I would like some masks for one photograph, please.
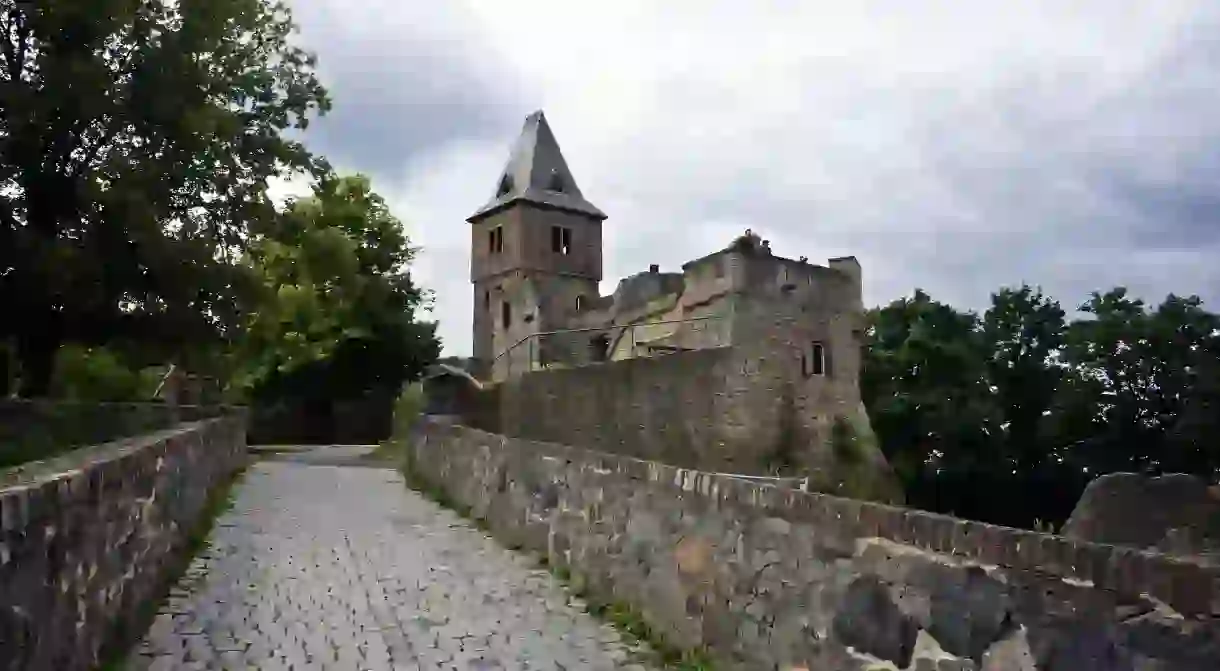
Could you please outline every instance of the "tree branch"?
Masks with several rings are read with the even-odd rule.
[[[5,40],[4,49],[11,83],[19,82],[24,71],[28,45],[31,33],[22,12],[14,8],[9,10],[5,34]]]

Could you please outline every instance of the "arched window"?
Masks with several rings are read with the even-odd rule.
[[[575,309],[579,311],[583,309],[584,305],[584,295],[577,295],[575,301]]]
[[[828,374],[827,368],[826,353],[823,343],[819,342],[811,342],[807,351],[802,354],[802,367],[804,375],[808,377],[813,376],[823,376]]]

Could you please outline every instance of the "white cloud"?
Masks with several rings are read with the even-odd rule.
[[[1207,198],[1220,173],[1220,160],[1210,159],[1220,139],[1220,78],[1213,66],[1220,49],[1204,39],[1219,26],[1220,9],[1208,0],[1032,2],[923,0],[856,2],[566,2],[535,0],[427,4],[366,0],[297,0],[299,20],[336,96],[336,117],[318,125],[311,141],[343,169],[369,172],[425,251],[417,267],[421,282],[437,290],[437,315],[448,353],[469,352],[470,306],[465,217],[486,199],[525,113],[544,107],[583,192],[607,213],[607,291],[618,277],[657,263],[670,267],[722,246],[747,226],[768,235],[779,253],[815,259],[855,253],[864,265],[869,301],[884,302],[920,286],[948,301],[977,308],[1001,283],[1037,282],[1066,303],[1076,303],[1090,290],[1124,283],[1156,300],[1169,290],[1219,300],[1220,273],[1211,261],[1220,245],[1219,201]]]

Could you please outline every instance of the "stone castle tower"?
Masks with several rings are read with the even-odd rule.
[[[541,110],[529,115],[490,200],[466,220],[471,224],[471,278],[474,290],[473,319],[473,354],[480,366],[486,366],[501,353],[533,334],[564,328],[563,314],[579,307],[583,301],[598,297],[598,284],[602,277],[602,223],[607,215],[584,198],[566,164],[555,137]]]

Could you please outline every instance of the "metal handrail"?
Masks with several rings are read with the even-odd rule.
[[[528,340],[539,337],[559,334],[604,331],[620,328],[629,328],[671,324],[687,323],[699,321],[724,319],[723,315],[712,315],[706,316],[675,320],[666,320],[651,322],[642,322],[622,324],[613,324],[602,326],[577,329],[564,329],[539,332],[527,335],[523,337],[505,349],[492,360],[492,366],[504,356]]]

